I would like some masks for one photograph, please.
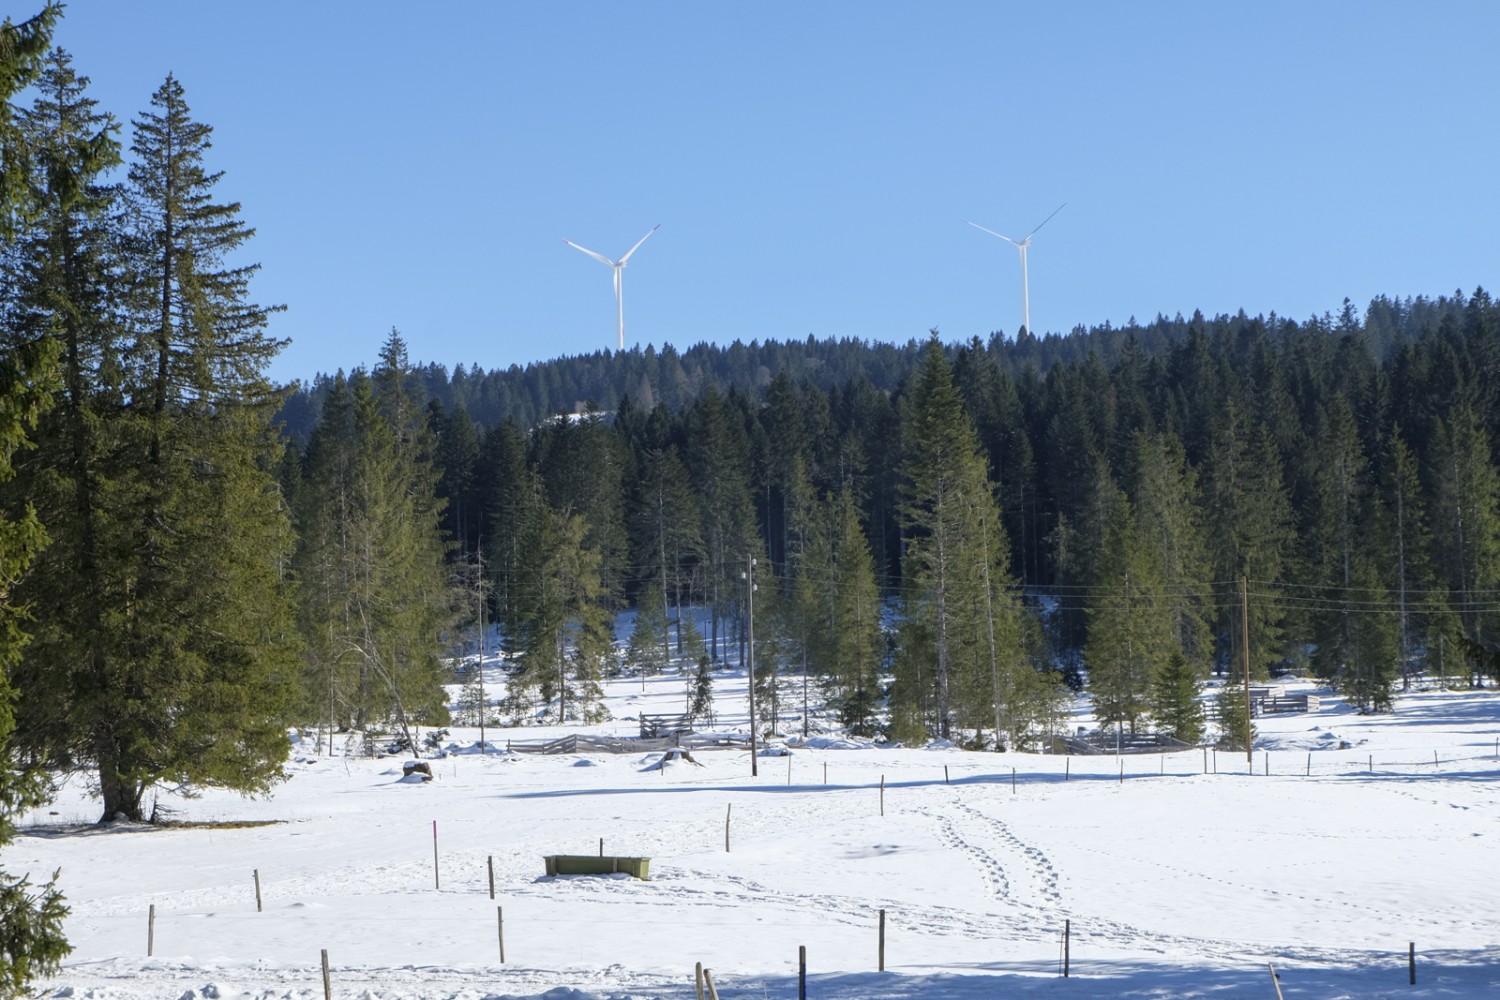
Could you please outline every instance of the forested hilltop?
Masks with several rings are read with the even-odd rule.
[[[488,371],[479,364],[418,364],[416,375],[420,392],[449,410],[464,408],[475,423],[488,428],[510,417],[525,427],[591,402],[604,411],[614,411],[627,396],[636,408],[649,410],[661,403],[674,412],[688,405],[708,386],[750,394],[763,390],[778,373],[825,391],[864,379],[877,389],[894,391],[911,371],[922,340],[890,345],[854,339],[818,339],[810,336],[801,341],[718,344],[699,343],[680,352],[670,344],[618,352],[602,350],[592,354]],[[1094,354],[1111,366],[1128,344],[1153,356],[1184,340],[1193,326],[1205,326],[1212,337],[1231,335],[1252,322],[1267,330],[1292,333],[1302,328],[1273,316],[1252,321],[1242,314],[1232,317],[1159,318],[1148,324],[1111,325],[1033,336],[1023,328],[1013,340],[993,335],[985,346],[1000,366],[1014,376],[1030,365],[1044,374],[1056,364],[1077,363]],[[1425,328],[1436,327],[1447,312],[1463,312],[1465,296],[1460,291],[1451,298],[1376,298],[1363,316],[1364,335],[1377,358],[1385,360],[1397,346],[1416,338]],[[280,417],[287,434],[305,442],[332,379],[326,372],[293,387]],[[1311,323],[1325,327],[1335,323],[1331,316]]]
[[[948,347],[934,337],[897,348],[848,342],[693,349],[690,366],[670,352],[630,352],[529,367],[521,380],[598,386],[617,406],[567,405],[564,415],[483,425],[467,409],[471,391],[513,377],[412,366],[394,332],[375,371],[321,380],[322,418],[284,486],[293,495],[348,468],[343,451],[363,436],[349,415],[394,398],[425,444],[452,563],[466,565],[524,667],[512,688],[508,714],[589,712],[600,674],[612,668],[608,612],[634,605],[649,632],[634,653],[695,641],[670,630],[684,604],[712,608],[703,655],[717,662],[746,640],[746,575],[758,575],[756,663],[773,719],[786,675],[813,671],[849,727],[913,739],[963,730],[994,743],[1024,743],[1058,705],[1060,681],[1090,685],[1105,720],[1166,728],[1191,739],[1203,732],[1188,703],[1210,669],[1240,663],[1246,647],[1258,676],[1285,666],[1317,672],[1369,711],[1388,707],[1392,685],[1419,671],[1492,671],[1500,572],[1496,306],[1484,290],[1431,301],[1381,300],[1306,323],[1241,316]],[[677,406],[656,396],[657,382],[675,386]],[[899,611],[883,621],[881,600],[895,598]],[[572,383],[569,371],[617,383]],[[882,385],[859,369],[865,356]]]

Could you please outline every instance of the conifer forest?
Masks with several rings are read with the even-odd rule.
[[[1374,713],[1420,671],[1495,684],[1500,621],[1500,308],[1482,288],[1432,299],[1391,296],[1300,321],[1273,315],[1200,315],[955,343],[921,330],[900,345],[850,339],[654,346],[506,368],[414,362],[399,331],[367,333],[382,345],[379,364],[279,387],[267,378],[278,309],[254,300],[253,229],[214,164],[210,125],[195,119],[183,83],[169,75],[128,122],[97,106],[66,51],[50,46],[56,6],[6,32],[3,295],[0,302],[5,685],[0,730],[17,775],[84,769],[96,775],[104,816],[142,819],[154,783],[262,790],[278,779],[290,725],[401,729],[450,723],[451,658],[492,625],[512,666],[506,694],[458,710],[507,723],[598,719],[602,679],[679,659],[704,677],[753,653],[759,710],[767,727],[803,726],[815,711],[851,732],[915,744],[939,737],[973,748],[1028,748],[1055,728],[1071,695],[1090,691],[1101,723],[1200,742],[1209,732],[1197,695],[1213,673],[1307,671]],[[618,614],[629,610],[629,644],[616,643]]]
[[[654,346],[512,367],[414,362],[399,331],[347,331],[382,343],[379,363],[282,387],[268,378],[278,306],[255,301],[254,230],[213,161],[212,126],[195,118],[184,84],[169,74],[127,122],[89,98],[88,79],[50,39],[58,6],[5,28],[0,63],[4,158],[0,186],[0,736],[4,813],[44,800],[44,774],[91,772],[107,819],[148,820],[153,785],[265,790],[280,778],[294,725],[333,730],[600,719],[602,680],[679,661],[698,680],[689,713],[709,712],[713,672],[753,657],[757,712],[770,731],[818,724],[913,745],[938,737],[974,749],[1029,749],[1057,729],[1074,694],[1091,693],[1100,724],[1201,742],[1212,733],[1199,695],[1210,676],[1305,671],[1375,713],[1418,673],[1500,684],[1500,307],[1483,288],[1433,299],[1384,296],[1317,317],[1200,315],[955,343],[921,330],[900,345],[850,339]],[[56,891],[3,877],[4,924],[30,933],[0,972],[2,994],[64,953]],[[503,697],[448,700],[454,657],[496,634],[511,672]]]

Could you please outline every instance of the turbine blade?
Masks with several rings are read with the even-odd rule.
[[[619,260],[619,265],[624,265],[631,255],[656,231],[660,228],[660,224],[655,226],[631,247]]]
[[[601,254],[583,247],[564,238],[563,242],[570,246],[611,267],[615,266],[615,262]]]
[[[970,225],[993,236],[997,237],[1019,247],[1021,244],[1014,240],[1004,235],[967,220],[964,220]]]
[[[1067,203],[1063,203],[1052,213],[1032,230],[1022,242],[1028,241],[1049,221],[1065,207]]]

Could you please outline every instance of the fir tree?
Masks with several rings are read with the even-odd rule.
[[[23,626],[25,612],[13,601],[13,589],[48,538],[30,503],[8,504],[0,521],[0,848],[14,839],[13,817],[44,800],[44,784],[37,770],[18,766],[12,742],[14,691],[8,678],[27,639]],[[56,874],[48,884],[33,889],[27,877],[15,878],[0,870],[0,997],[24,996],[35,976],[54,973],[70,950],[61,928],[68,910],[56,888]],[[62,6],[50,3],[39,15],[16,26],[7,18],[0,26],[0,147],[5,150],[0,167],[0,234],[9,240],[13,223],[26,207],[26,193],[33,182],[24,141],[13,126],[10,99],[36,76]],[[12,478],[16,454],[29,445],[28,436],[49,401],[56,355],[55,344],[35,343],[0,351],[0,483]]]
[[[1202,740],[1205,730],[1203,709],[1198,699],[1201,672],[1192,666],[1179,649],[1174,649],[1152,678],[1150,688],[1150,714],[1159,732],[1186,743],[1197,744]]]
[[[218,176],[203,169],[211,128],[191,120],[179,83],[169,77],[136,125],[130,194],[134,207],[122,268],[136,289],[120,311],[132,329],[120,355],[117,391],[107,365],[94,386],[115,407],[107,431],[109,462],[92,483],[80,476],[77,497],[90,493],[96,522],[110,527],[89,550],[97,553],[96,612],[79,620],[81,655],[50,658],[70,646],[62,638],[38,647],[38,658],[25,663],[26,674],[39,680],[22,694],[46,700],[48,719],[23,733],[32,751],[43,758],[97,766],[104,817],[144,818],[144,793],[159,782],[263,791],[279,778],[286,751],[287,693],[294,689],[295,638],[285,572],[292,539],[274,470],[281,451],[272,420],[276,400],[262,369],[281,345],[264,334],[269,310],[247,300],[255,265],[226,266],[253,234],[239,219],[239,206],[212,200]],[[86,533],[89,520],[80,508],[72,522]]]
[[[955,724],[978,728],[993,723],[997,742],[1003,737],[1005,713],[1016,687],[1008,681],[1020,659],[1018,607],[1011,593],[1006,557],[1008,552],[985,462],[939,343],[932,338],[916,373],[904,408],[905,488],[902,512],[909,539],[904,575],[903,629],[923,623],[919,631],[930,639],[935,660],[930,676],[932,729],[940,738],[952,738]],[[892,694],[911,698],[918,693],[903,683]],[[899,713],[910,717],[911,705]]]

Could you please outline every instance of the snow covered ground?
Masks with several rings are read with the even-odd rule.
[[[60,866],[75,951],[42,995],[103,1000],[322,997],[321,951],[327,951],[333,997],[370,1000],[694,998],[694,963],[710,968],[722,999],[797,997],[799,946],[807,950],[807,996],[835,1000],[1030,998],[1275,998],[1271,962],[1286,1000],[1475,998],[1500,996],[1500,693],[1430,692],[1400,698],[1395,715],[1362,719],[1326,696],[1319,714],[1262,719],[1252,774],[1242,753],[1084,757],[968,753],[948,748],[888,749],[830,739],[760,759],[757,778],[744,751],[707,751],[661,768],[655,755],[532,756],[472,753],[476,732],[454,730],[455,754],[431,761],[435,781],[402,779],[402,758],[318,757],[310,740],[295,748],[287,782],[263,800],[218,793],[161,799],[188,828],[95,829],[97,806],[74,787],[37,814],[4,858],[7,869],[43,877]],[[676,675],[612,683],[607,694],[615,721],[591,729],[490,731],[492,742],[584,731],[633,735],[638,712],[681,712],[685,681]],[[598,854],[650,857],[650,877],[545,877],[545,854]],[[744,725],[744,678],[717,677],[721,728]],[[1061,976],[1064,922],[1071,926],[1068,978]],[[878,971],[881,911],[885,913],[885,971]],[[1409,944],[1415,943],[1417,985],[1408,985]]]

